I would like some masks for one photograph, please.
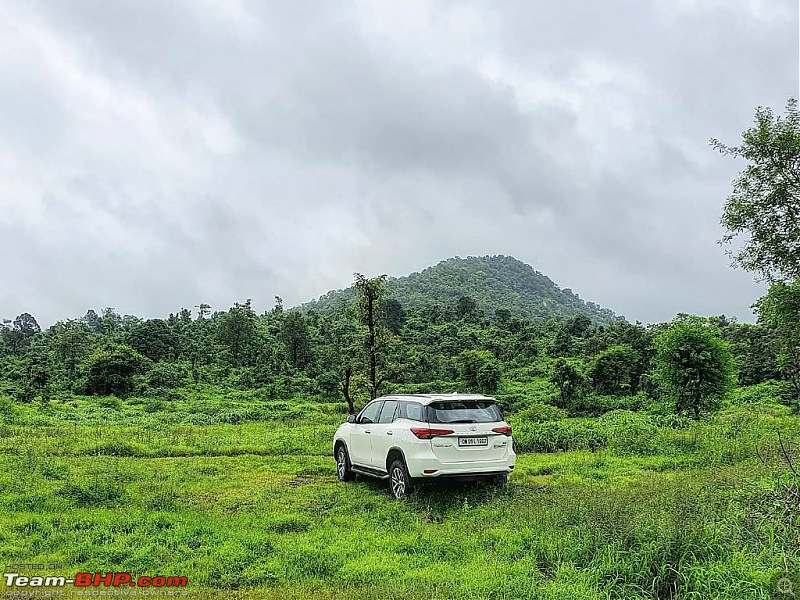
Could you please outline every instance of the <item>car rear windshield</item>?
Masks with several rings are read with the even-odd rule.
[[[428,422],[433,423],[485,423],[502,421],[502,415],[493,401],[447,401],[428,404]]]

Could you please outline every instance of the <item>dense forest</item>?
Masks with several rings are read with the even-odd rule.
[[[423,272],[435,294],[418,293],[414,301],[392,295],[391,289],[412,290],[410,284],[395,289],[383,278],[368,279],[359,276],[349,292],[317,309],[285,310],[279,297],[271,310],[257,315],[248,299],[225,310],[214,311],[207,305],[181,309],[164,319],[142,319],[107,308],[42,329],[27,312],[4,324],[0,338],[0,393],[23,403],[57,401],[74,395],[170,398],[180,396],[182,387],[211,386],[262,390],[269,399],[310,398],[341,403],[349,396],[356,408],[371,396],[394,391],[417,392],[478,391],[494,394],[508,411],[547,411],[550,407],[575,415],[597,415],[616,408],[646,408],[698,416],[721,402],[737,380],[742,386],[764,383],[788,403],[798,402],[791,369],[781,367],[780,328],[762,319],[758,324],[740,323],[722,316],[704,318],[678,314],[674,322],[645,326],[618,318],[597,320],[611,312],[594,310],[563,316],[564,306],[537,318],[520,317],[526,306],[546,306],[546,299],[575,297],[546,288],[541,299],[534,290],[524,297],[508,295],[505,290],[520,287],[520,262],[505,256],[447,260]],[[489,273],[496,287],[479,288],[461,283],[478,281]],[[711,380],[710,388],[698,389],[691,377]],[[669,343],[679,343],[678,356],[670,356]]]

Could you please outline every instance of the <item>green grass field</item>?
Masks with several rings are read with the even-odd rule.
[[[793,479],[778,440],[779,430],[789,456],[799,454],[800,419],[782,406],[769,403],[733,406],[700,423],[673,422],[621,411],[596,419],[566,419],[551,423],[515,423],[518,465],[506,489],[470,483],[425,487],[406,503],[392,500],[382,482],[338,483],[329,449],[331,434],[342,417],[336,404],[270,402],[249,396],[218,397],[210,393],[160,403],[81,398],[48,406],[0,404],[0,553],[3,563],[61,563],[60,576],[80,571],[127,571],[137,575],[186,575],[190,598],[770,598],[770,579],[782,569],[797,570],[800,563],[800,509],[791,488]]]

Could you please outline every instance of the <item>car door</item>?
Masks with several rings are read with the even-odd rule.
[[[371,440],[372,444],[371,461],[371,466],[386,472],[386,457],[390,448],[393,444],[394,440],[393,421],[394,423],[398,402],[393,400],[386,400],[383,405],[377,424],[372,428]]]
[[[383,401],[373,401],[364,408],[358,417],[350,437],[349,452],[351,464],[370,467],[371,461],[372,445],[371,441],[373,429],[376,425],[383,405]]]

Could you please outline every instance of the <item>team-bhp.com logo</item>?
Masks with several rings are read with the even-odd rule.
[[[51,587],[64,587],[70,585],[77,587],[119,587],[124,586],[145,588],[180,587],[186,587],[188,582],[187,577],[183,576],[141,576],[135,579],[128,572],[95,573],[78,572],[73,579],[62,576],[26,576],[16,573],[4,573],[3,576],[7,587],[22,588]]]

